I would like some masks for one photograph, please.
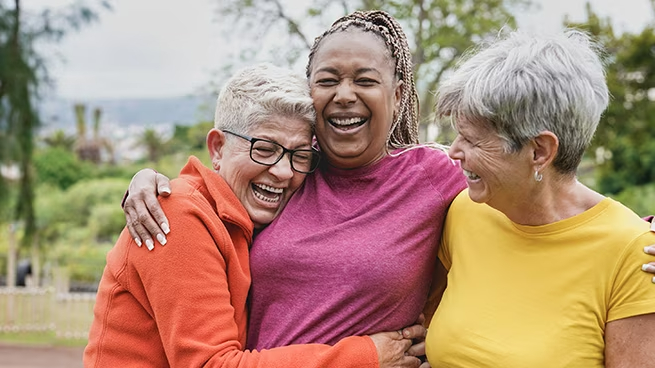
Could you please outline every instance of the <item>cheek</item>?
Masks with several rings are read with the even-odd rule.
[[[318,89],[313,89],[310,91],[310,95],[313,101],[313,105],[318,117],[320,117],[323,110],[327,103],[326,102],[327,97],[325,92]]]
[[[295,173],[290,184],[291,192],[290,194],[299,188],[302,184],[306,176],[305,174]]]

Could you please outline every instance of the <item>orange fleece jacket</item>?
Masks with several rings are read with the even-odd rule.
[[[249,254],[253,226],[246,211],[226,183],[219,175],[207,168],[195,157],[191,157],[177,179],[172,181],[172,195],[161,200],[173,231],[167,237],[167,244],[150,252],[144,247],[138,248],[127,230],[123,230],[115,246],[107,255],[107,263],[99,287],[88,344],[84,352],[84,367],[249,367],[284,368],[333,367],[338,368],[379,367],[375,346],[369,337],[347,337],[334,346],[316,344],[296,345],[260,351],[242,351],[246,341],[247,309],[246,302],[250,285]]]

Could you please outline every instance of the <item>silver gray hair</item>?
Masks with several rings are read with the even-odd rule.
[[[315,111],[306,78],[287,69],[275,66],[269,63],[261,63],[241,69],[234,74],[226,83],[221,90],[217,99],[214,122],[214,127],[221,130],[226,129],[236,133],[247,134],[258,125],[274,117],[285,117],[302,119],[310,125],[313,131],[315,123]]]
[[[609,96],[601,47],[587,34],[577,30],[569,29],[554,35],[532,35],[517,31],[506,34],[488,46],[470,52],[451,77],[441,84],[437,92],[436,110],[439,117],[449,116],[454,120],[463,119],[491,124],[500,137],[507,141],[507,152],[516,152],[541,132],[550,131],[559,138],[559,148],[552,166],[562,174],[574,173],[591,141],[602,114],[609,102]]]

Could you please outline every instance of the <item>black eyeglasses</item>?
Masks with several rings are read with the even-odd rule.
[[[290,150],[275,142],[265,139],[255,138],[245,135],[238,134],[227,130],[221,130],[225,132],[251,142],[250,153],[250,158],[256,163],[268,166],[272,166],[279,162],[286,153],[289,153],[289,158],[292,169],[297,172],[305,174],[313,172],[318,166],[320,159],[320,155],[318,151],[314,149],[304,149]]]

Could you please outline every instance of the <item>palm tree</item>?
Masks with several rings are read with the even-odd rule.
[[[162,135],[152,128],[146,128],[137,143],[137,145],[145,147],[148,155],[148,160],[153,162],[157,162],[165,152],[165,148],[166,142]]]
[[[76,141],[76,137],[74,136],[67,135],[62,129],[58,129],[48,136],[43,139],[44,143],[49,147],[54,148],[60,148],[72,152]]]

